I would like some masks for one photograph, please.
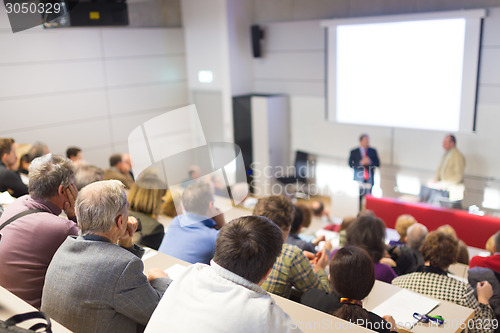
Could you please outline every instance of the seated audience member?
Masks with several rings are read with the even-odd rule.
[[[325,209],[324,204],[322,201],[316,200],[311,203],[311,209],[313,213],[313,216],[316,217],[321,218],[323,221],[330,222],[330,216],[328,210]]]
[[[343,247],[345,244],[346,231],[349,226],[356,220],[356,217],[352,216],[347,216],[349,217],[344,217],[340,226],[339,231],[339,247]]]
[[[135,178],[134,175],[132,171],[132,163],[130,155],[128,153],[124,153],[123,155],[122,153],[122,162],[127,165],[127,167],[129,171],[129,173],[133,181],[134,180],[135,182]]]
[[[161,213],[165,215],[173,218],[177,216],[179,214],[183,212],[182,210],[182,206],[181,202],[182,198],[182,194],[179,192],[174,190],[168,189],[166,192],[165,196],[163,198],[163,203],[161,209]]]
[[[328,279],[324,270],[328,263],[328,259],[325,250],[318,252],[315,258],[313,267],[300,248],[283,242],[281,253],[274,265],[266,281],[263,283],[262,288],[267,291],[288,298],[291,294],[292,286],[296,288],[299,292],[304,292],[313,288],[318,288],[325,291],[329,291],[329,284]],[[259,200],[255,206],[253,214],[259,216],[263,216],[269,219],[278,225],[281,229],[283,233],[283,240],[287,239],[294,216],[294,206],[289,198],[282,196],[271,196]]]
[[[74,171],[72,162],[61,156],[48,154],[34,160],[30,166],[30,172],[29,195],[19,198],[7,207],[0,218],[0,225],[11,220],[10,224],[1,229],[0,256],[0,285],[35,307],[39,309],[46,270],[55,252],[69,235],[77,235],[78,231],[74,209],[77,192],[74,182]],[[64,210],[69,219],[57,216]],[[24,216],[18,215],[25,212]]]
[[[305,229],[309,228],[311,226],[312,218],[313,213],[311,208],[305,204],[301,203],[298,203],[297,206],[302,209],[303,217],[302,224],[302,228]]]
[[[0,192],[8,191],[13,197],[17,198],[29,193],[28,192],[28,187],[22,180],[19,174],[15,170],[17,167],[17,159],[15,145],[15,141],[11,138],[0,138]]]
[[[406,243],[405,236],[406,238],[407,233],[407,229],[412,225],[416,223],[417,223],[416,219],[412,216],[408,214],[403,214],[398,217],[395,224],[395,229],[398,233],[400,237],[401,238],[397,241],[390,241],[389,244],[391,246],[401,245]]]
[[[429,230],[423,225],[419,223],[415,223],[408,228],[405,238],[405,243],[401,245],[395,246],[389,249],[389,254],[396,264],[394,270],[398,275],[402,275],[415,272],[420,265],[421,267],[424,263],[422,255],[419,250]]]
[[[315,239],[311,242],[307,242],[303,240],[298,236],[303,226],[304,216],[305,215],[303,209],[297,205],[298,206],[294,206],[294,217],[291,228],[290,232],[286,241],[286,243],[296,246],[305,251],[310,252],[314,254],[317,252],[315,248],[321,241],[325,241],[325,236],[320,236]],[[331,250],[331,243],[328,248]]]
[[[24,184],[28,185],[29,180],[28,176],[29,170],[29,166],[31,161],[29,158],[29,154],[28,154],[31,148],[31,144],[18,144],[16,147],[16,154],[18,158],[18,159],[17,163],[16,161],[17,167],[16,169],[19,174]]]
[[[182,187],[187,187],[190,183],[192,181],[197,179],[202,176],[202,174],[201,167],[197,165],[191,165],[188,170],[188,178],[183,181],[182,183]]]
[[[461,263],[467,265],[469,265],[469,257],[467,245],[461,240],[457,237],[456,232],[452,226],[448,225],[444,225],[440,227],[436,230],[443,232],[452,236],[458,243],[458,252],[456,262]]]
[[[50,153],[50,150],[47,145],[39,141],[38,141],[34,143],[33,144],[28,154],[29,154],[30,161],[32,161],[36,158],[40,157],[49,153]]]
[[[312,307],[318,310],[332,314],[340,318],[360,325],[378,332],[384,332],[397,331],[394,319],[390,316],[385,316],[382,318],[375,314],[366,310],[362,306],[362,300],[369,295],[373,287],[375,280],[374,266],[371,258],[365,250],[355,246],[347,246],[338,250],[334,255],[330,263],[330,281],[333,291],[331,294],[314,288],[303,295],[301,300],[302,304]]]
[[[491,255],[495,254],[496,250],[495,247],[495,235],[493,235],[489,237],[485,245],[485,248],[490,254]]]
[[[488,268],[496,272],[500,273],[500,231],[494,235],[493,255],[486,257],[476,256],[471,259],[469,264],[469,268],[478,267]]]
[[[493,293],[491,285],[487,282],[483,282],[477,285],[477,300],[474,294],[473,290],[469,284],[457,280],[447,275],[448,267],[456,261],[458,249],[457,241],[450,235],[437,231],[433,231],[428,234],[421,248],[421,251],[425,262],[425,266],[413,273],[400,276],[393,280],[392,284],[424,295],[451,302],[473,309],[475,312],[475,323],[469,323],[470,332],[486,332],[490,331],[477,328],[480,324],[484,325],[487,321],[491,322],[494,317],[494,313],[488,302]]]
[[[78,161],[82,160],[82,152],[80,148],[76,147],[69,147],[66,151],[66,155],[68,159],[69,159],[75,163],[80,162]]]
[[[24,184],[28,185],[29,181],[29,176],[28,178],[29,171],[29,167],[30,163],[29,156],[28,154],[23,154],[19,159],[19,165],[17,171],[19,174]]]
[[[123,163],[122,158],[122,154],[114,154],[109,158],[110,168],[104,171],[104,180],[109,180],[113,179],[121,181],[127,189],[131,188],[134,182],[132,177],[129,172],[130,168],[127,163]]]
[[[215,255],[209,266],[201,264],[191,266],[169,287],[153,315],[146,329],[145,333],[165,332],[200,332],[209,333],[232,332],[273,333],[299,331],[291,329],[291,320],[260,285],[264,282],[282,248],[283,238],[280,228],[266,218],[257,216],[247,216],[233,220],[222,228],[216,243]]]
[[[220,213],[214,205],[213,189],[209,183],[201,182],[194,182],[185,189],[182,196],[182,203],[186,212],[175,217],[170,224],[158,250],[161,252],[191,263],[202,263],[209,264],[215,252],[215,244],[219,231],[215,229],[217,223],[213,218]]]
[[[163,225],[156,220],[160,208],[162,203],[162,198],[166,191],[166,185],[158,176],[157,172],[149,170],[145,170],[140,176],[130,190],[128,194],[128,200],[130,204],[130,209],[129,214],[139,220],[142,228],[139,244],[158,250],[165,234]]]
[[[75,180],[76,186],[79,191],[87,185],[98,181],[102,181],[104,177],[104,171],[100,168],[96,166],[85,164],[76,166],[75,176]]]
[[[67,238],[55,254],[48,268],[42,298],[42,310],[60,323],[74,332],[135,333],[146,325],[166,289],[171,281],[163,271],[156,269],[147,278],[143,273],[143,265],[141,258],[145,250],[132,243],[132,237],[137,227],[137,222],[134,218],[129,219],[127,198],[121,182],[113,180],[92,183],[83,188],[76,200],[76,211],[80,236]]]
[[[378,280],[389,283],[397,276],[393,269],[386,264],[380,262],[384,257],[386,252],[385,245],[385,238],[386,234],[385,225],[381,219],[368,214],[359,216],[346,230],[346,239],[345,244],[348,245],[358,246],[366,250],[370,255],[374,263],[375,277]]]

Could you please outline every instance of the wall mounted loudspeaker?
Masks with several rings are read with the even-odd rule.
[[[262,55],[261,45],[261,41],[264,37],[264,30],[258,25],[252,25],[251,28],[251,37],[252,43],[253,57],[258,58],[260,58]]]

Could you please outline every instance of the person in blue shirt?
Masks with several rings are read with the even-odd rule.
[[[194,182],[185,189],[182,196],[182,203],[184,207],[184,214],[179,215],[174,218],[167,230],[158,251],[163,253],[191,263],[202,263],[209,264],[215,253],[215,245],[219,232],[218,230],[224,225],[224,217],[214,205],[213,187],[209,183],[199,182]]]

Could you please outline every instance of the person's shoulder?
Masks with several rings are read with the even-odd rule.
[[[356,147],[350,150],[351,155],[352,154],[359,152],[360,152],[360,147]]]
[[[469,266],[471,268],[478,266],[479,267],[484,267],[484,266],[488,261],[492,260],[491,257],[474,256],[470,259]]]
[[[289,255],[298,256],[303,255],[303,253],[301,249],[297,246],[292,244],[287,243],[283,243],[282,252],[283,253]]]

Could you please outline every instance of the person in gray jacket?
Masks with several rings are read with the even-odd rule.
[[[489,300],[489,305],[493,308],[497,320],[500,321],[500,273],[496,272],[491,269],[482,267],[474,267],[468,270],[468,280],[470,284],[474,290],[475,295],[477,295],[477,291],[476,288],[477,284],[484,281],[488,281],[491,285],[493,290],[493,296]],[[496,332],[500,332],[500,326],[494,331]]]
[[[115,180],[95,182],[82,189],[76,200],[76,213],[81,236],[68,237],[55,254],[48,268],[44,285],[41,310],[71,330],[78,333],[92,332],[121,333],[134,333],[144,328],[166,289],[171,281],[162,270],[153,270],[147,278],[143,273],[143,265],[141,258],[145,250],[132,243],[132,237],[137,228],[137,220],[128,217],[128,203],[122,184]]]

